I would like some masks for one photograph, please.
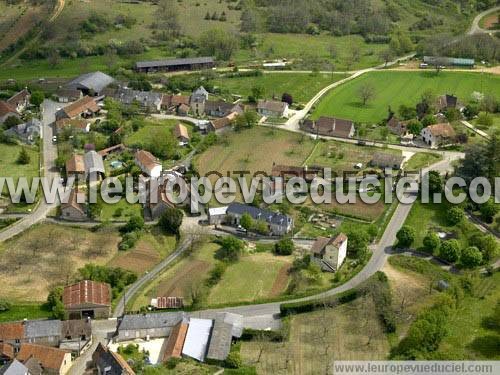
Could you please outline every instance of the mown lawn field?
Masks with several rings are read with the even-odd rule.
[[[214,305],[257,300],[280,295],[284,290],[288,284],[288,276],[287,271],[292,261],[291,257],[278,257],[268,253],[260,253],[252,255],[244,256],[236,263],[229,266],[223,276],[221,281],[211,290],[207,301],[209,305]]]
[[[451,204],[444,202],[440,204],[431,204],[433,203],[424,204],[417,200],[414,204],[404,224],[415,229],[416,233],[416,237],[412,247],[417,249],[421,248],[423,239],[430,230],[436,232],[440,231],[452,234],[454,236],[460,241],[462,242],[462,247],[467,245],[465,237],[465,234],[460,226],[450,226],[447,217],[448,210],[452,207]],[[445,199],[443,196],[443,202]],[[465,226],[468,223],[464,223]]]
[[[195,161],[201,176],[211,171],[218,171],[224,175],[228,172],[247,170],[253,173],[260,171],[271,173],[273,163],[279,164],[300,166],[308,156],[314,146],[313,141],[301,135],[280,130],[259,127],[239,132],[232,132],[222,136],[222,140],[197,157]]]
[[[415,106],[424,91],[430,90],[436,95],[442,95],[447,93],[456,95],[464,102],[468,101],[472,92],[477,91],[487,94],[497,94],[500,83],[500,76],[476,73],[458,72],[442,72],[437,75],[432,71],[422,72],[381,71],[383,72],[370,72],[333,90],[325,96],[313,112],[314,119],[321,116],[336,116],[359,122],[376,123],[387,118],[389,105],[396,112],[401,104]],[[359,96],[359,89],[365,85],[371,85],[374,90],[374,98],[363,106]]]
[[[406,170],[416,170],[427,167],[442,160],[442,156],[438,154],[432,153],[428,153],[420,152],[415,154],[406,162],[405,167]]]
[[[39,175],[39,153],[38,148],[34,147],[17,145],[8,145],[2,144],[0,156],[0,164],[2,167],[0,173],[1,177],[11,177],[16,180],[20,177],[32,178]],[[23,147],[26,149],[30,157],[30,163],[25,165],[16,162]]]
[[[263,93],[262,97],[269,98],[275,97],[281,100],[281,94],[286,93],[291,94],[295,103],[305,103],[309,100],[319,91],[330,84],[340,80],[346,77],[346,75],[340,74],[320,74],[288,73],[271,73],[256,77],[219,78],[211,81],[212,84],[220,88],[223,95],[230,98],[234,95],[239,95],[246,99],[251,93],[252,88],[259,87],[263,89]]]

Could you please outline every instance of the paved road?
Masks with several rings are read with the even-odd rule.
[[[51,125],[55,120],[55,113],[59,104],[46,99],[41,106],[43,113],[42,118],[43,128],[42,132],[43,136],[42,146],[43,150],[42,154],[43,164],[41,175],[51,179],[59,179],[60,176],[55,166],[55,161],[57,157],[57,146],[52,142],[53,130]],[[39,203],[30,215],[23,218],[0,232],[0,242],[9,239],[25,230],[44,219],[51,210],[57,206],[57,204],[48,204],[41,196]]]
[[[490,137],[487,133],[479,129],[478,129],[473,125],[467,121],[463,120],[460,122],[465,126],[479,135],[487,139],[491,138]]]
[[[480,20],[485,16],[490,13],[500,10],[500,5],[495,7],[487,10],[477,15],[474,19],[470,28],[468,32],[468,35],[478,34],[485,33],[492,33],[492,31],[490,30],[486,30],[482,29],[479,25]]]
[[[141,290],[145,285],[151,281],[156,277],[173,262],[185,251],[189,248],[190,242],[186,240],[179,245],[175,251],[166,258],[156,265],[152,270],[145,274],[133,284],[127,290],[115,308],[113,315],[113,317],[119,317],[123,315],[125,309],[126,301],[130,300],[133,296]]]

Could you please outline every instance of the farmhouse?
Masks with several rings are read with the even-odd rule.
[[[464,106],[459,102],[457,97],[452,95],[446,94],[445,95],[439,96],[436,101],[436,108],[439,114],[440,113],[447,111],[445,110],[452,109],[456,109],[460,110],[464,108]]]
[[[165,171],[161,177],[154,182],[158,184],[156,201],[148,200],[145,205],[145,209],[144,213],[146,217],[150,217],[153,221],[161,217],[165,211],[169,208],[175,207],[175,203],[171,202],[167,194],[168,182],[170,181],[175,183],[174,188],[184,183],[184,181],[181,174],[177,172],[173,171]],[[187,196],[185,202],[180,204],[184,204],[189,201],[189,196]],[[175,195],[176,191],[173,191],[172,194]],[[188,189],[189,193],[189,185],[186,185]]]
[[[162,101],[161,108],[168,111],[173,113],[177,112],[180,105],[188,106],[189,108],[190,102],[190,98],[189,96],[181,95],[164,95]]]
[[[85,176],[85,164],[83,155],[75,154],[73,154],[70,159],[67,160],[65,165],[66,171],[66,173],[68,177],[73,176],[78,180],[78,176]]]
[[[56,90],[55,95],[55,96],[60,103],[66,103],[76,101],[84,97],[82,91],[75,89],[65,88],[61,87]]]
[[[71,348],[72,344],[77,353],[79,348],[84,348],[91,339],[92,332],[90,320],[69,320],[65,321],[55,320],[25,320],[21,322],[0,323],[0,364],[3,357],[9,357],[9,353],[17,353],[23,343],[28,343],[52,347],[57,347],[61,348],[66,347]]]
[[[42,369],[44,374],[53,375],[63,375],[69,372],[72,362],[71,353],[66,351],[55,348],[35,344],[23,343],[17,356],[18,361],[25,362],[32,358],[36,359],[39,363]]]
[[[87,73],[80,76],[74,79],[64,86],[65,88],[73,90],[77,90],[81,91],[84,95],[95,96],[100,96],[104,89],[113,83],[114,79],[108,75],[98,71],[97,72]]]
[[[160,161],[153,155],[148,151],[144,150],[140,150],[135,153],[135,162],[139,167],[147,176],[151,177],[156,178],[160,177],[162,170],[162,165]]]
[[[401,169],[404,159],[403,155],[397,155],[386,153],[375,153],[372,159],[369,164],[373,167],[381,168],[382,169],[389,168],[398,170]]]
[[[270,211],[256,207],[236,202],[232,202],[227,208],[226,217],[226,223],[235,226],[240,225],[241,217],[245,214],[249,214],[255,221],[262,221],[268,224],[269,230],[271,235],[282,236],[290,232],[293,228],[293,220],[290,216]]]
[[[409,121],[402,121],[395,116],[392,116],[387,123],[387,126],[390,132],[401,137],[405,137],[408,133],[407,125]]]
[[[68,313],[70,318],[79,319],[84,317],[97,318],[108,318],[111,310],[111,289],[109,285],[105,283],[97,282],[88,280],[84,280],[77,283],[65,287],[63,294],[63,303],[65,308]]]
[[[188,144],[190,140],[189,134],[186,126],[180,123],[179,123],[175,125],[174,130],[174,135],[177,140],[178,140],[179,144],[184,145]]]
[[[63,108],[56,113],[56,120],[67,118],[69,119],[84,118],[88,118],[93,116],[98,113],[99,113],[100,109],[98,105],[92,97],[86,96],[81,99]]]
[[[226,128],[230,127],[235,116],[228,116],[221,118],[210,121],[207,126],[206,129],[207,132],[218,132]]]
[[[109,90],[110,94],[109,96],[120,102],[125,105],[131,105],[136,103],[142,108],[148,111],[153,112],[160,112],[162,106],[163,100],[163,94],[151,91],[145,91],[133,90],[133,89],[121,87],[115,90]]]
[[[348,239],[345,234],[341,233],[335,237],[330,238],[320,237],[315,241],[311,248],[312,256],[313,254],[312,260],[318,264],[323,271],[331,272],[335,272],[342,266],[347,254],[347,243]]]
[[[77,198],[78,194],[77,189],[72,189],[67,203],[61,203],[61,218],[65,220],[72,221],[84,221],[88,220],[87,212],[85,207],[83,204],[79,203]]]
[[[59,133],[65,129],[69,129],[75,132],[82,133],[89,133],[91,124],[88,120],[75,118],[77,119],[62,118],[64,119],[57,120],[55,124],[56,133],[60,134]]]
[[[126,315],[118,322],[117,335],[115,339],[118,342],[139,339],[149,339],[165,337],[170,335],[174,327],[185,318],[185,314],[182,312],[165,312],[161,313],[156,313],[132,315]]]
[[[18,112],[23,112],[29,105],[31,95],[30,95],[29,91],[25,88],[11,97],[7,101],[10,105],[14,106]]]
[[[220,225],[224,223],[226,219],[228,206],[223,206],[225,207],[219,207],[209,208],[208,211],[208,223],[211,225]]]
[[[439,124],[431,125],[423,129],[421,133],[422,138],[424,142],[428,145],[433,148],[454,143],[456,134],[452,126],[448,123],[441,123]]]
[[[355,128],[353,122],[349,120],[335,118],[325,117],[321,117],[317,120],[305,120],[302,125],[303,130],[317,135],[326,136],[346,138],[351,138],[354,136]]]
[[[288,117],[289,112],[288,104],[284,102],[277,101],[271,100],[259,100],[257,106],[257,112],[263,116],[272,117],[277,117],[279,118],[284,117]]]
[[[38,138],[41,138],[42,132],[42,126],[41,121],[35,118],[31,118],[31,119],[24,123],[16,125],[5,131],[5,133],[14,136],[18,138],[25,143],[29,144],[33,144]]]
[[[97,375],[135,375],[135,373],[130,366],[118,353],[114,353],[106,347],[99,342],[96,349],[92,355],[92,359],[93,367],[97,369]]]
[[[4,101],[0,100],[0,124],[3,124],[7,118],[11,117],[15,117],[19,119],[20,119],[20,115],[15,106],[12,105]]]
[[[170,71],[197,70],[210,69],[215,66],[215,61],[213,57],[199,57],[193,58],[170,59],[151,61],[144,61],[136,62],[134,69],[138,72],[149,73],[149,72]]]

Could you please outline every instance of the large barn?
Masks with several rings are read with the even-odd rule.
[[[135,66],[135,70],[138,72],[148,73],[151,72],[159,72],[163,71],[167,72],[174,71],[182,71],[210,69],[215,66],[215,61],[213,57],[198,57],[194,58],[170,59],[161,60],[149,61],[144,61],[136,62]]]

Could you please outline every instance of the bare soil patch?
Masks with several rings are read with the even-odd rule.
[[[277,276],[274,282],[271,290],[269,294],[270,297],[274,297],[278,296],[284,291],[288,284],[289,280],[289,272],[292,266],[291,264],[286,264],[282,266],[282,267],[279,271]]]
[[[161,260],[161,258],[157,251],[146,241],[140,240],[134,249],[129,251],[119,253],[116,258],[111,261],[110,265],[114,267],[119,267],[136,273],[141,274],[149,270]]]

